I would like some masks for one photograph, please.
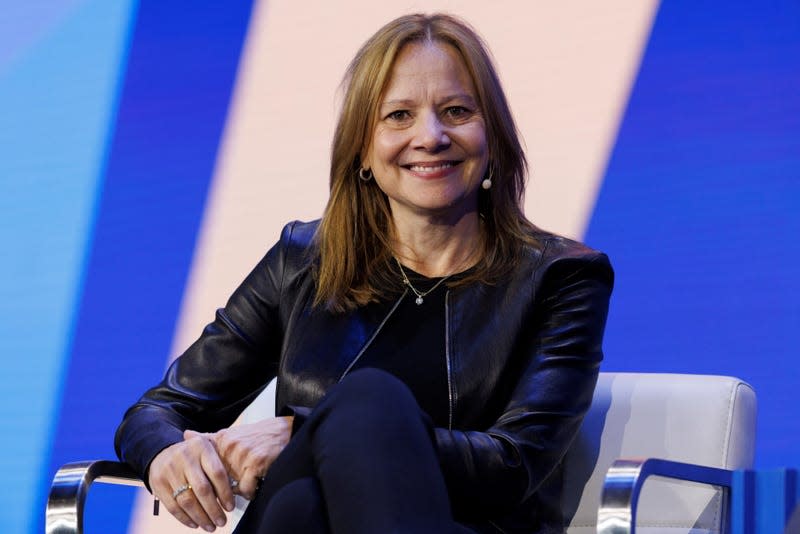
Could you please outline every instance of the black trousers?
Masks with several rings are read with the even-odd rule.
[[[352,373],[331,389],[314,410],[270,468],[255,498],[250,503],[234,534],[302,533],[313,534],[470,533],[474,531],[454,522],[448,495],[436,454],[432,424],[407,387],[394,376],[376,369],[362,369]]]

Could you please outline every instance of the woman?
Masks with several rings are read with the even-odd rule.
[[[601,343],[613,275],[606,256],[578,243],[537,230],[520,210],[526,164],[511,114],[488,53],[479,38],[465,23],[445,15],[408,15],[388,23],[363,45],[346,72],[344,104],[333,141],[330,199],[320,222],[287,224],[280,239],[238,289],[197,341],[171,366],[164,380],[128,411],[115,439],[119,456],[140,471],[154,493],[181,522],[210,531],[224,523],[235,493],[253,499],[236,532],[528,532],[561,528],[558,465],[590,403],[601,357]],[[278,418],[226,428],[276,374]]]

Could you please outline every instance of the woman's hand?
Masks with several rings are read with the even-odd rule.
[[[184,434],[184,441],[172,445],[161,451],[151,462],[149,470],[149,483],[154,495],[163,503],[171,514],[182,523],[192,528],[199,526],[209,532],[215,531],[215,526],[223,526],[227,521],[223,510],[232,511],[234,507],[234,498],[228,473],[209,436],[192,431],[191,435]],[[177,492],[188,485],[189,489]]]
[[[212,434],[202,434],[214,443],[217,452],[232,479],[238,482],[233,491],[249,500],[253,498],[261,478],[265,475],[269,467],[288,443],[291,436],[293,416],[271,418],[251,424],[237,425]],[[201,435],[191,431],[185,431],[184,438],[200,436]]]
[[[279,417],[245,425],[238,425],[209,435],[190,430],[184,431],[184,441],[174,444],[160,452],[151,462],[149,470],[149,484],[154,494],[174,517],[184,524],[192,528],[199,526],[210,532],[226,523],[225,511],[232,511],[234,507],[234,492],[248,499],[253,499],[259,482],[271,464],[287,444],[291,436],[293,417]],[[191,487],[174,495],[176,491],[186,486]],[[233,489],[231,482],[238,481]]]

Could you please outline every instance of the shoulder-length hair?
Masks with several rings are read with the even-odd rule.
[[[330,175],[330,197],[315,237],[314,268],[317,286],[315,304],[336,312],[351,310],[376,300],[400,287],[400,281],[392,264],[393,254],[391,240],[393,225],[388,199],[373,180],[366,182],[359,179],[361,156],[367,150],[377,119],[377,110],[397,55],[406,44],[417,42],[431,42],[449,45],[459,53],[471,77],[486,125],[489,153],[489,170],[493,184],[490,190],[479,192],[479,212],[483,222],[484,248],[482,258],[469,275],[449,284],[455,286],[476,282],[494,283],[515,266],[526,243],[536,246],[532,225],[525,217],[521,208],[527,169],[526,159],[511,112],[488,50],[480,37],[466,22],[446,14],[413,14],[400,17],[386,24],[363,45],[350,64],[343,81],[344,97],[333,140]]]

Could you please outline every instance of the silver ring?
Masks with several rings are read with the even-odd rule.
[[[230,482],[230,487],[233,488],[237,488],[240,482],[234,479],[231,479]]]
[[[185,484],[175,489],[172,495],[173,499],[175,499],[181,494],[185,492],[185,491],[192,490],[192,486],[188,484]]]

